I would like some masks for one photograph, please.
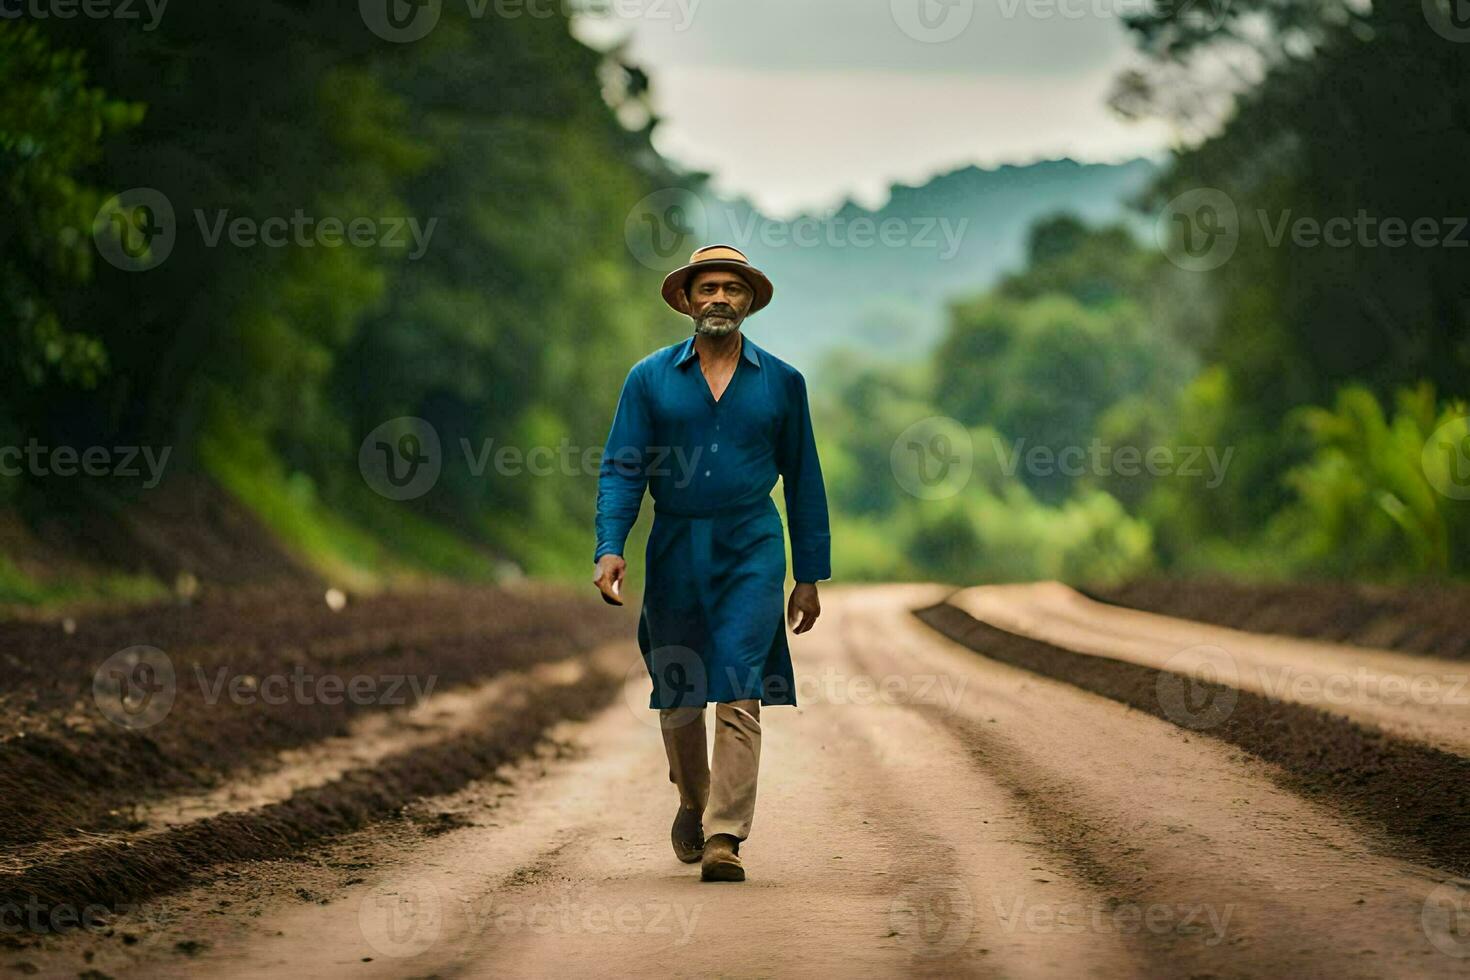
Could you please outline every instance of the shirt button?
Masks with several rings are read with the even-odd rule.
[[[706,477],[710,476],[710,471],[706,470],[704,474]]]
[[[718,443],[713,443],[711,449],[712,447],[712,452],[718,452],[719,447]]]

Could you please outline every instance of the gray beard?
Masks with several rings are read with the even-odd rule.
[[[737,319],[726,319],[722,316],[717,315],[712,317],[699,318],[695,320],[696,333],[716,338],[727,336],[741,325]]]

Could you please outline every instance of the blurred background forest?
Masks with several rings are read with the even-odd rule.
[[[171,447],[164,480],[70,479],[26,468],[0,476],[0,602],[154,594],[296,574],[359,590],[422,577],[590,577],[595,467],[510,477],[469,465],[461,446],[600,447],[628,366],[690,331],[658,301],[659,271],[630,248],[627,227],[641,200],[672,190],[715,202],[702,174],[682,172],[654,149],[649,75],[616,48],[600,52],[578,40],[565,17],[481,18],[447,2],[436,30],[415,44],[384,44],[347,0],[206,5],[177,2],[151,31],[117,21],[25,17],[0,21],[0,311],[5,331],[0,446]],[[1115,81],[1116,111],[1200,134],[1163,160],[1104,167],[1063,161],[941,175],[923,187],[895,187],[881,214],[974,218],[958,257],[899,250],[749,252],[773,274],[786,319],[753,318],[746,333],[811,377],[834,525],[834,578],[1109,581],[1148,575],[1381,579],[1463,576],[1470,570],[1470,235],[1461,219],[1470,212],[1470,45],[1430,26],[1427,6],[1348,0],[1234,0],[1206,17],[1191,3],[1126,18],[1141,64]],[[195,213],[233,216],[402,216],[437,222],[427,248],[204,246]],[[441,440],[443,471],[430,493],[401,502],[374,491],[358,466],[363,440],[386,421],[423,418]],[[1334,248],[1273,240],[1281,214],[1322,220],[1359,214],[1435,221],[1447,240],[1389,247],[1361,236]],[[157,215],[104,204],[131,188],[155,188],[173,207],[177,236],[168,259],[141,273],[104,260],[99,249]],[[1170,202],[1200,187],[1222,192],[1239,210],[1233,256],[1214,269],[1189,268],[1191,228],[1170,223]],[[1195,474],[1088,465],[1079,475],[1013,462],[1031,449],[1093,446],[1200,451]],[[930,495],[905,484],[894,454],[967,442],[973,473],[951,493]]]

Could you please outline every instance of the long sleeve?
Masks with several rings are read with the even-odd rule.
[[[796,582],[814,582],[831,577],[829,518],[823,478],[815,442],[805,379],[797,373],[793,381],[786,413],[782,421],[777,449],[777,462],[782,478],[791,543],[793,577]]]
[[[638,516],[648,481],[648,452],[652,443],[652,421],[641,377],[636,366],[626,378],[619,400],[609,436],[603,448],[599,474],[595,526],[597,542],[594,558],[594,565],[605,554],[622,555],[626,539]]]

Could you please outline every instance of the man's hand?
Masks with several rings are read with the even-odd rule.
[[[622,556],[611,554],[604,554],[599,560],[593,580],[601,592],[604,600],[610,604],[620,606],[624,605],[620,593],[626,569],[626,563]]]
[[[797,582],[791,594],[787,609],[788,626],[795,621],[799,612],[801,621],[794,629],[794,634],[801,634],[811,629],[820,614],[820,605],[816,583]]]

